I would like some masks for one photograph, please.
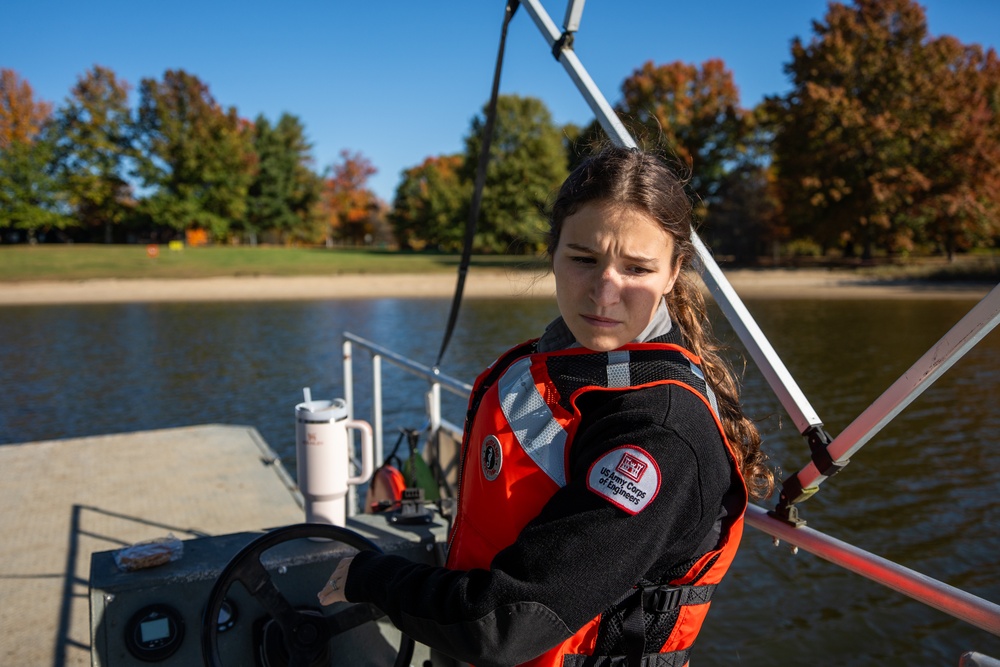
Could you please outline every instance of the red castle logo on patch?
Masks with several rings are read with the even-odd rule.
[[[616,468],[618,472],[638,483],[649,465],[640,459],[626,452],[622,457]]]

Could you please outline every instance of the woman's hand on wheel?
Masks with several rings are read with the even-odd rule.
[[[323,588],[318,594],[318,599],[323,606],[327,606],[336,602],[346,602],[345,589],[349,568],[353,558],[346,558],[340,561]]]

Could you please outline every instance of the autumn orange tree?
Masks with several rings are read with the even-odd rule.
[[[680,61],[656,66],[651,60],[634,71],[621,85],[622,97],[615,108],[625,125],[648,148],[656,148],[676,158],[690,175],[690,187],[701,205],[710,205],[715,199],[723,178],[729,168],[738,158],[750,129],[748,113],[739,106],[739,94],[731,73],[720,59],[710,59],[698,66]]]
[[[49,228],[62,228],[71,224],[71,220],[60,213],[62,199],[59,185],[53,174],[54,154],[54,137],[51,124],[51,104],[35,99],[31,85],[9,69],[0,69],[0,228],[12,228],[26,230],[30,236]]]
[[[404,171],[402,179],[397,187],[389,219],[397,242],[404,248],[419,249],[428,246],[447,251],[459,251],[462,247],[466,215],[472,184],[461,179],[460,172],[464,159],[461,154],[429,157],[421,164]]]
[[[371,243],[375,240],[384,213],[382,205],[377,196],[367,186],[367,180],[378,171],[368,159],[359,152],[353,153],[347,149],[340,151],[340,161],[331,166],[329,177],[325,179],[323,190],[323,203],[331,239],[356,245]]]
[[[15,143],[26,143],[36,138],[51,115],[52,108],[50,103],[35,100],[33,90],[28,82],[20,78],[16,72],[10,69],[0,69],[0,150],[5,150]]]
[[[932,71],[942,74],[930,82],[933,87],[927,96],[932,130],[931,140],[919,147],[920,162],[928,180],[907,211],[918,226],[921,239],[931,242],[952,259],[957,251],[995,242],[1000,234],[1000,63],[993,49],[984,50],[978,45],[965,46],[952,37],[944,37],[930,44]]]
[[[994,54],[962,47],[952,38],[931,39],[922,8],[910,0],[859,0],[852,6],[831,2],[824,22],[814,22],[815,37],[807,44],[794,40],[791,63],[786,67],[794,82],[790,94],[767,101],[777,125],[774,150],[780,190],[789,224],[796,235],[810,237],[825,247],[841,246],[850,255],[859,247],[863,257],[871,257],[878,248],[891,253],[909,249],[928,239],[946,249],[964,246],[997,234],[996,202],[998,105]]]

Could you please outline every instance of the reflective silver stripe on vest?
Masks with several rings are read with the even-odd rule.
[[[701,367],[689,360],[690,369],[694,375],[700,379],[705,385],[705,393],[715,414],[719,415],[719,410],[716,397],[713,391],[709,385],[702,371]]]
[[[628,352],[619,350],[620,351],[612,351],[607,353],[608,362],[607,369],[607,387],[612,388],[619,388],[630,387],[632,383],[631,380],[629,360],[630,356]]]
[[[531,358],[522,358],[508,368],[498,382],[498,392],[503,413],[522,449],[535,463],[544,472],[561,488],[566,485],[564,457],[567,435],[539,393],[530,372]]]
[[[530,371],[532,363],[530,357],[524,357],[511,365],[497,382],[500,404],[504,415],[523,451],[533,460],[536,465],[560,487],[566,485],[565,464],[565,450],[567,443],[567,433],[556,419],[536,386]],[[623,388],[632,386],[629,351],[618,350],[607,353],[606,375],[608,388]],[[690,370],[705,383],[705,393],[714,411],[718,414],[717,400],[698,365],[689,362]]]

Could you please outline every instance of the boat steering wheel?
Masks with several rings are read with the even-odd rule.
[[[282,631],[291,667],[305,667],[312,664],[325,650],[330,639],[362,624],[376,620],[385,614],[376,607],[366,603],[353,604],[329,616],[325,616],[295,609],[278,589],[260,559],[264,552],[284,542],[305,538],[318,538],[336,541],[359,550],[382,551],[375,543],[351,530],[328,524],[306,523],[275,529],[254,540],[233,557],[223,570],[211,590],[202,622],[201,643],[204,662],[207,667],[222,667],[219,651],[218,619],[226,594],[233,583],[239,581],[276,622]],[[414,648],[413,640],[402,633],[393,667],[405,667],[409,665]]]

